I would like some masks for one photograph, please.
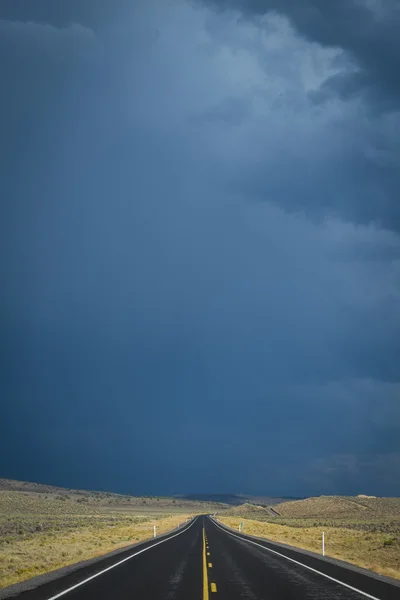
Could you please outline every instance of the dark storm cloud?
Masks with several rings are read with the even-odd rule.
[[[339,47],[349,52],[355,60],[358,67],[352,75],[331,77],[325,86],[348,97],[363,88],[369,89],[373,95],[382,93],[381,99],[387,108],[398,106],[400,99],[400,83],[398,75],[398,69],[400,58],[400,41],[398,33],[400,26],[400,9],[397,2],[390,0],[339,0],[335,2],[325,2],[325,0],[208,0],[210,4],[222,8],[236,9],[249,16],[260,15],[273,11],[286,15],[302,35],[325,46]]]
[[[309,101],[328,109],[335,96],[357,106],[358,119],[355,115],[351,122],[342,121],[344,128],[339,132],[344,142],[340,156],[335,157],[344,176],[338,181],[336,190],[325,189],[324,207],[347,218],[368,222],[375,221],[398,231],[400,227],[400,210],[396,195],[400,185],[399,169],[400,155],[398,140],[400,129],[400,79],[398,75],[400,60],[400,9],[398,3],[388,0],[340,0],[336,2],[326,2],[322,0],[205,0],[205,4],[219,8],[237,10],[261,27],[266,25],[257,19],[264,15],[283,14],[303,37],[324,46],[341,49],[347,58],[347,68],[330,75],[315,89],[308,92]],[[275,184],[279,186],[286,185],[277,172],[271,182],[263,171],[252,173],[251,184],[247,184],[247,190],[261,197],[264,189]],[[310,189],[300,188],[295,200],[288,198],[287,203],[288,209],[305,208],[316,214],[321,206],[319,200],[316,207],[313,203],[315,198]],[[357,180],[356,186],[363,189],[354,190],[353,177]],[[343,63],[344,57],[338,57],[338,65]],[[307,156],[301,159],[307,163]]]
[[[121,17],[129,6],[129,0],[116,0],[112,3],[105,0],[72,0],[56,3],[51,0],[37,0],[34,4],[28,0],[4,0],[1,5],[0,10],[0,14],[1,18],[11,21],[19,21],[51,24],[57,27],[65,27],[74,23],[78,23],[90,27],[98,25],[102,23],[106,23],[116,17]]]
[[[335,78],[353,71],[355,58],[300,36],[282,15],[240,20],[187,1],[138,3],[71,2],[54,9],[54,2],[1,4],[2,88],[0,123],[3,132],[1,175],[4,194],[2,242],[4,293],[1,300],[6,366],[3,395],[9,399],[9,412],[2,424],[2,457],[6,456],[11,433],[19,448],[6,475],[153,494],[183,491],[246,491],[295,494],[352,491],[344,458],[354,466],[354,484],[398,494],[397,482],[390,483],[383,467],[386,455],[395,464],[398,425],[399,287],[398,283],[400,244],[394,221],[397,208],[390,193],[396,182],[396,118],[389,114],[366,115],[350,95],[330,94],[329,101],[314,100]]]

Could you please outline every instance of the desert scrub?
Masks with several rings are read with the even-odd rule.
[[[239,522],[243,522],[243,532],[264,538],[284,543],[304,549],[319,553],[321,552],[321,540],[322,530],[325,530],[325,550],[327,556],[343,560],[386,576],[400,579],[400,535],[351,529],[342,526],[338,527],[296,527],[274,523],[220,515],[219,518],[221,522],[238,531]]]
[[[59,499],[62,497],[50,496],[47,499],[37,494],[27,494],[19,492],[7,491],[0,491],[0,514],[5,515],[11,514],[14,515],[18,514],[23,515],[45,514],[52,515],[69,515],[100,514],[100,510],[95,506],[79,503],[73,500],[65,499]]]
[[[323,518],[364,520],[379,519],[377,520],[395,519],[400,520],[400,498],[380,498],[365,496],[323,496],[281,503],[273,507],[280,516],[286,518]]]
[[[290,518],[274,518],[262,519],[273,524],[285,525],[297,528],[304,528],[315,527],[324,528],[328,527],[354,529],[362,531],[367,531],[381,533],[393,533],[400,534],[400,519],[386,519],[382,520],[378,519],[364,520],[366,521],[343,518],[334,519]]]
[[[185,519],[187,515],[166,515],[154,518],[150,515],[134,517],[121,515],[112,519],[107,515],[103,518],[98,518],[87,521],[75,521],[76,527],[70,528],[70,521],[67,527],[60,526],[57,531],[38,531],[28,537],[22,538],[18,535],[8,536],[8,541],[0,543],[0,588],[79,561],[99,556],[117,548],[123,547],[153,536],[153,526],[156,525],[159,534],[164,533],[172,529]]]

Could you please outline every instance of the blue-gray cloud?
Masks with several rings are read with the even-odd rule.
[[[298,494],[338,492],[399,493],[397,482],[388,480],[384,456],[394,464],[398,453],[399,280],[400,242],[394,198],[397,118],[392,109],[371,111],[371,95],[334,93],[323,97],[335,77],[349,78],[355,70],[356,50],[306,33],[290,11],[254,11],[251,18],[182,0],[165,3],[154,0],[144,3],[69,3],[55,12],[53,3],[4,3],[0,10],[4,90],[0,111],[3,196],[3,296],[1,302],[5,357],[4,394],[11,404],[4,431],[19,432],[17,456],[5,475],[69,481],[73,485],[105,486],[147,493],[212,490]],[[351,485],[346,469],[353,464]]]
[[[398,73],[398,66],[400,59],[400,45],[398,31],[400,24],[400,12],[398,4],[390,0],[341,0],[332,4],[319,0],[287,0],[283,1],[269,0],[199,0],[236,20],[241,15],[267,33],[266,22],[277,15],[284,16],[300,35],[314,44],[337,50],[337,70],[329,74],[313,89],[308,90],[307,98],[325,111],[329,111],[339,97],[347,106],[346,113],[353,109],[350,119],[342,118],[335,123],[334,138],[342,138],[341,158],[337,157],[343,177],[341,181],[337,181],[335,190],[326,190],[325,205],[331,210],[337,211],[347,218],[368,222],[375,221],[398,231],[400,227],[400,214],[397,199],[397,191],[400,184],[399,174],[400,88]],[[307,190],[299,190],[297,202],[303,209],[316,211],[313,195]],[[267,182],[262,173],[256,173],[252,191],[259,195]],[[287,60],[293,64],[297,58],[292,54]],[[279,178],[278,185],[283,184]]]
[[[331,87],[347,96],[362,87],[369,88],[374,96],[380,90],[385,93],[387,106],[397,106],[400,99],[400,90],[398,76],[398,65],[400,54],[400,43],[398,37],[398,31],[400,24],[400,12],[398,4],[393,0],[339,0],[334,3],[327,3],[322,0],[199,0],[221,9],[237,10],[250,17],[275,12],[286,15],[301,35],[324,46],[339,47],[350,53],[356,64],[352,77],[334,77],[335,84]]]

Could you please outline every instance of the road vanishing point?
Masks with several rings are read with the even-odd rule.
[[[374,600],[400,600],[400,586],[384,579],[329,559],[233,531],[208,516],[198,516],[178,530],[137,545],[116,555],[106,557],[37,587],[12,596],[24,600],[134,600],[360,600],[367,598]]]

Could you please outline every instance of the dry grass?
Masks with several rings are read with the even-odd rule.
[[[4,479],[0,479],[0,588],[58,568],[101,555],[113,550],[152,537],[153,525],[157,525],[158,532],[163,533],[172,529],[191,515],[223,509],[226,505],[215,503],[164,497],[137,497],[110,493],[68,489],[39,484]]]
[[[268,507],[261,506],[248,503],[241,504],[243,505],[233,507],[223,512],[223,516],[238,516],[247,518],[251,519],[262,520],[266,520],[275,519],[275,513]]]
[[[155,496],[143,497],[117,494],[108,492],[67,489],[48,485],[0,478],[0,495],[6,494],[18,494],[21,498],[31,496],[36,500],[57,500],[91,506],[93,509],[130,512],[146,512],[150,511],[163,512],[197,512],[201,513],[222,510],[229,506],[218,502],[186,499],[179,497],[171,497]]]
[[[110,508],[77,501],[73,499],[59,498],[53,495],[45,495],[12,491],[0,493],[0,588],[58,568],[101,555],[118,548],[152,537],[154,524],[159,534],[169,531],[185,520],[189,515],[189,511],[181,512],[172,514],[151,510],[145,513],[142,506],[136,514],[131,507],[128,512],[122,512],[121,506],[115,507],[120,510],[114,511]]]
[[[4,587],[40,574],[87,559],[102,555],[112,550],[152,537],[154,523],[159,534],[167,532],[177,526],[183,520],[182,516],[166,516],[162,518],[146,517],[135,518],[131,517],[122,518],[112,523],[99,522],[82,525],[77,528],[42,532],[28,538],[9,540],[0,545],[0,587]]]
[[[386,576],[400,579],[400,532],[392,534],[375,531],[364,531],[337,525],[333,527],[324,527],[326,539],[326,555],[343,560]],[[315,552],[321,552],[321,543],[322,527],[295,526],[238,517],[231,517],[219,514],[219,521],[237,530],[240,522],[243,522],[243,531],[249,534],[284,543]]]
[[[336,496],[326,496],[307,498],[307,499],[281,503],[274,507],[275,511],[281,516],[287,518],[307,518],[342,519],[346,518],[351,519],[391,519],[400,518],[400,498],[380,498],[361,495],[356,497]]]
[[[4,479],[0,479],[0,588],[61,567],[104,554],[111,550],[132,544],[152,536],[155,523],[160,534],[172,529],[191,515],[222,510],[228,506],[214,502],[204,502],[175,497],[139,497],[103,492],[69,489],[34,483]]]
[[[13,491],[0,491],[0,515],[31,515],[36,514],[47,515],[71,515],[100,514],[102,507],[59,497],[54,495],[41,495],[33,493],[25,493]]]

